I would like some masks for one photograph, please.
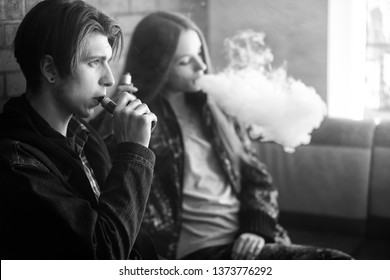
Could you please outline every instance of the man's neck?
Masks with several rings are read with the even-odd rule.
[[[44,90],[37,92],[32,92],[28,90],[26,95],[27,99],[30,104],[34,109],[43,119],[47,121],[52,128],[64,136],[66,136],[68,124],[71,118],[71,115],[67,116],[64,116],[63,111],[60,110],[54,98],[53,99],[54,94],[50,92]]]

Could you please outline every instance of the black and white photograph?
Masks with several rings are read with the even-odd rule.
[[[136,279],[253,279],[259,277],[286,279],[288,269],[294,266],[296,279],[327,279],[331,277],[384,276],[382,272],[390,263],[390,0],[0,0],[0,255],[5,279],[24,279],[29,275],[45,280],[54,277],[38,274],[38,267],[60,268],[72,262],[75,272],[85,261],[95,274],[78,273],[79,278],[118,279],[129,277]],[[321,277],[317,275],[319,268],[327,271]],[[64,274],[62,280],[78,274]]]

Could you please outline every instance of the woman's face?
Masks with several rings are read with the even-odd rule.
[[[201,90],[196,83],[197,79],[204,74],[207,67],[203,61],[201,54],[202,43],[197,33],[193,30],[186,30],[181,33],[173,60],[172,66],[168,75],[168,80],[166,85],[166,89],[171,92],[193,92]]]

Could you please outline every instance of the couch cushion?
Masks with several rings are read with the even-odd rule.
[[[280,194],[279,200],[281,212],[288,212],[296,214],[305,214],[354,220],[359,224],[356,228],[357,234],[363,234],[367,216],[368,202],[367,203],[372,140],[375,126],[373,122],[362,122],[350,120],[326,119],[321,127],[313,133],[312,141],[310,145],[300,147],[292,154],[285,153],[280,145],[272,143],[259,143],[258,148],[260,157],[268,166]],[[347,223],[345,223],[344,231],[350,231]],[[329,228],[327,223],[322,224],[324,229]]]
[[[359,121],[346,119],[334,118],[325,118],[321,125],[318,129],[314,130],[312,134],[311,145],[343,146],[353,147],[368,148],[372,147],[373,142],[373,138],[375,127],[375,123],[370,120]]]
[[[261,149],[261,158],[268,166],[280,194],[279,201],[281,209],[288,211],[342,217],[359,218],[364,219],[367,214],[367,205],[369,173],[371,154],[371,150],[352,147],[320,146],[322,145],[302,147],[292,154],[285,153],[282,148],[274,144],[264,144]]]

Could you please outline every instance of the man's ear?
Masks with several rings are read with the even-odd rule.
[[[54,83],[56,78],[58,77],[56,66],[55,66],[53,58],[49,55],[45,55],[41,58],[40,63],[40,69],[43,76],[49,83]]]

